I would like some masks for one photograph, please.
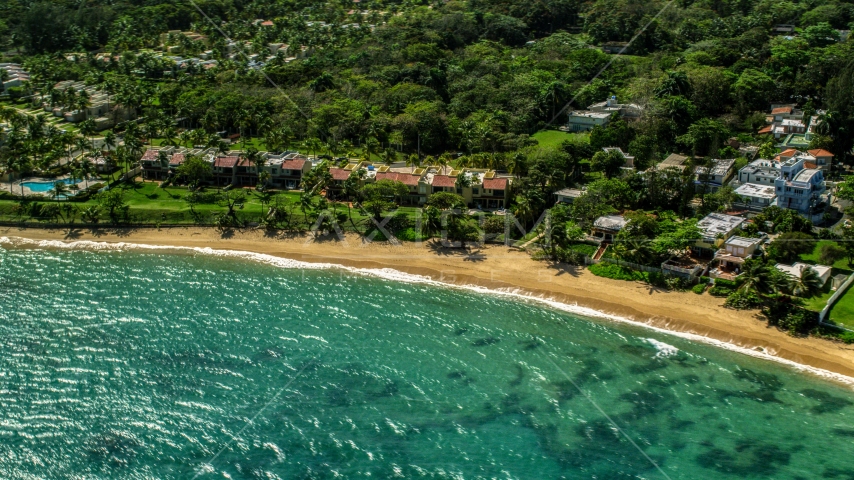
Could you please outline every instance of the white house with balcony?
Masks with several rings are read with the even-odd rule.
[[[822,171],[816,168],[805,168],[805,158],[801,156],[794,156],[781,163],[781,172],[775,183],[778,207],[795,210],[800,214],[814,221],[820,219],[822,212],[818,204],[830,200],[824,196],[826,190]]]
[[[738,179],[740,183],[745,184],[751,183],[753,184],[774,186],[776,180],[780,175],[780,163],[774,160],[762,159],[757,159],[739,170],[738,175]]]
[[[761,245],[765,240],[765,238],[752,238],[737,236],[733,236],[724,242],[720,249],[716,252],[708,275],[713,278],[735,279],[741,272],[744,262],[758,253]]]

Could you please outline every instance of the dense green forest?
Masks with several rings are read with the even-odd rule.
[[[854,143],[854,54],[851,41],[840,42],[840,32],[854,23],[854,4],[835,0],[793,2],[764,0],[641,2],[622,0],[476,0],[439,2],[417,1],[200,0],[195,3],[153,0],[54,0],[47,2],[1,0],[0,33],[7,57],[25,60],[36,88],[59,80],[78,79],[127,92],[151,115],[182,116],[190,129],[241,131],[277,137],[287,143],[316,138],[325,143],[364,145],[373,148],[438,155],[448,151],[485,155],[493,166],[527,171],[544,152],[532,150],[529,135],[548,126],[565,123],[564,106],[582,108],[611,94],[647,107],[642,120],[631,124],[616,122],[592,135],[592,146],[622,146],[647,164],[677,150],[715,157],[725,137],[739,133],[751,136],[762,124],[770,102],[797,103],[809,110],[826,109],[825,126],[814,143],[843,157]],[[176,29],[192,29],[208,36],[209,45],[187,45],[184,53],[210,48],[221,63],[214,69],[185,69],[172,82],[169,62],[144,50],[159,47],[161,33]],[[296,61],[272,60],[261,69],[248,68],[244,55],[226,59],[228,39],[247,43],[245,54],[269,55],[268,44],[274,42],[311,47],[314,54]],[[596,47],[603,43],[634,40],[624,56],[608,55]],[[588,159],[594,150],[568,144],[561,155]],[[100,51],[124,54],[119,61],[99,62],[90,53]],[[781,23],[797,25],[796,35],[775,35],[774,26]],[[57,53],[90,52],[70,62]],[[258,18],[274,21],[272,26],[260,26]]]

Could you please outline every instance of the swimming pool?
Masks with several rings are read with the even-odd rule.
[[[78,180],[70,179],[64,179],[60,180],[47,182],[38,182],[34,181],[22,182],[20,185],[23,187],[29,188],[31,192],[36,193],[47,193],[54,189],[54,185],[57,181],[65,183],[66,185],[70,185],[78,183]]]

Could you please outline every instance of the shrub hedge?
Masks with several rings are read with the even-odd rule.
[[[630,281],[642,281],[644,282],[648,280],[648,274],[630,269],[616,264],[603,262],[598,264],[590,265],[589,270],[595,275],[606,278]]]
[[[730,288],[718,286],[717,285],[709,290],[709,294],[713,296],[720,297],[727,297],[734,293],[734,290],[730,289]]]

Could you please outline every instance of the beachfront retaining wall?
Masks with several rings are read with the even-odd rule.
[[[847,290],[851,285],[854,281],[854,272],[848,278],[836,291],[828,300],[826,306],[822,310],[819,315],[819,322],[823,324],[829,313],[835,303],[841,296],[845,294]]]

